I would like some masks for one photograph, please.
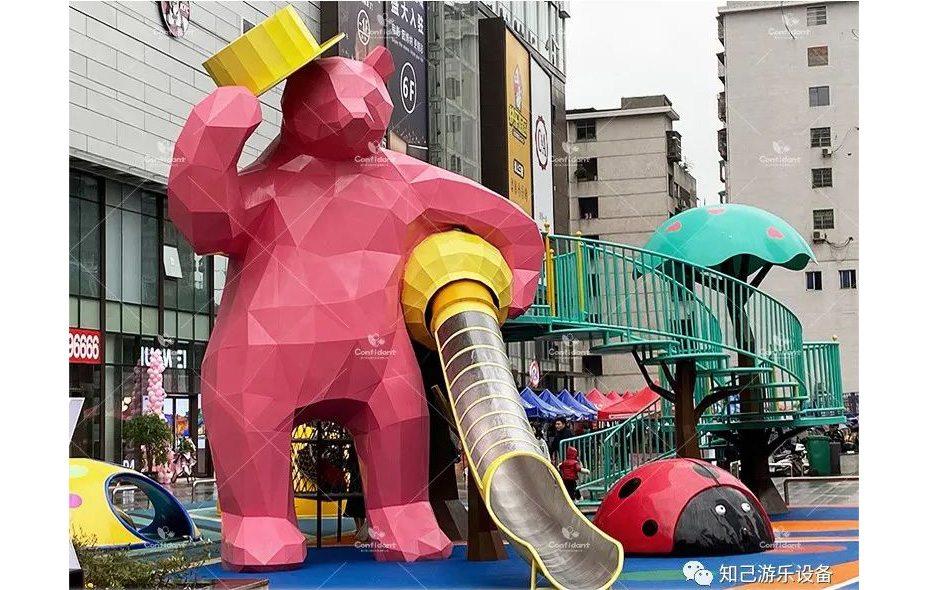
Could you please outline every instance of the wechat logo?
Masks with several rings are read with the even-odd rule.
[[[713,580],[713,574],[708,570],[698,561],[689,561],[684,564],[682,571],[685,578],[689,581],[693,581],[700,586],[709,586]]]

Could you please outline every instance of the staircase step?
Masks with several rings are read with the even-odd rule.
[[[710,376],[730,374],[734,375],[747,374],[763,374],[772,373],[774,369],[771,367],[731,367],[709,368],[703,368],[697,367],[697,375]]]
[[[678,342],[671,340],[638,340],[636,341],[631,341],[612,343],[608,343],[591,347],[589,352],[594,354],[611,353],[626,353],[634,351],[655,350],[664,350],[678,345]]]
[[[712,359],[728,358],[728,353],[719,351],[715,352],[704,351],[702,352],[680,352],[672,354],[656,356],[642,361],[646,365],[656,365],[662,362],[668,362],[672,363],[681,360]]]
[[[765,389],[777,389],[781,388],[794,387],[798,388],[801,385],[797,382],[791,382],[787,381],[785,382],[753,383],[742,386],[740,385],[732,385],[714,388],[712,392],[730,390],[732,394],[736,394],[741,391],[747,391]],[[808,396],[804,396],[796,399],[808,399]],[[784,400],[791,399],[789,398],[781,398]]]
[[[623,334],[627,331],[618,328],[614,329],[600,326],[579,326],[575,327],[572,327],[553,329],[546,333],[546,339],[554,339],[566,335],[584,334],[617,333]]]

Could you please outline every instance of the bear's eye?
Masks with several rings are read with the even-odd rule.
[[[715,511],[719,516],[726,514],[726,509],[724,505],[718,505],[715,507]]]
[[[747,513],[751,511],[751,507],[749,503],[745,502],[741,504],[741,506],[742,510]]]

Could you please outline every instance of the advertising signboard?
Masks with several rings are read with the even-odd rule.
[[[386,1],[386,45],[393,57],[395,70],[388,83],[388,89],[394,105],[388,137],[388,148],[427,161],[428,157],[428,137],[426,35],[426,4],[421,1]]]
[[[383,2],[355,1],[343,2],[339,1],[337,5],[337,31],[329,32],[330,36],[340,32],[345,33],[346,37],[336,45],[339,56],[352,59],[363,60],[375,47],[384,45],[385,33],[385,19]]]
[[[533,58],[531,64],[531,119],[530,124],[532,151],[532,214],[541,229],[547,221],[553,228],[554,205],[552,151],[552,127],[551,78]]]
[[[69,363],[84,364],[100,364],[102,359],[102,344],[101,333],[96,330],[79,329],[73,327],[69,329]]]
[[[532,197],[532,164],[530,119],[531,113],[530,103],[531,95],[529,53],[507,29],[505,34],[506,58],[505,63],[506,105],[508,160],[509,172],[508,197],[529,215],[533,214]]]

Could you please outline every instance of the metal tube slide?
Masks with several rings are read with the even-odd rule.
[[[475,480],[492,518],[522,557],[543,573],[556,588],[578,590],[610,588],[619,575],[623,562],[622,545],[596,528],[574,505],[549,458],[542,454],[520,402],[499,328],[498,308],[489,289],[481,283],[471,280],[458,280],[441,288],[431,300],[430,328],[438,348],[455,421]]]

